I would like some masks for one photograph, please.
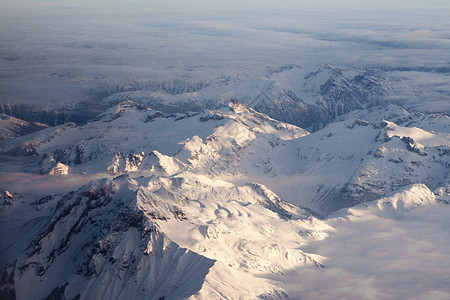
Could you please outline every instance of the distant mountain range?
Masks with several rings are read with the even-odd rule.
[[[67,102],[56,108],[44,108],[27,104],[0,104],[0,112],[23,120],[43,123],[53,126],[69,122],[84,124],[103,111],[124,101],[129,100],[168,113],[194,111],[199,112],[205,109],[217,109],[225,105],[231,100],[237,100],[258,111],[278,120],[286,122],[314,131],[322,128],[336,117],[355,110],[390,104],[399,105],[407,109],[419,110],[425,112],[450,112],[448,97],[443,86],[438,83],[432,85],[411,79],[419,73],[447,72],[445,70],[423,69],[393,69],[378,67],[369,67],[361,68],[327,65],[319,67],[312,72],[295,65],[288,65],[276,69],[268,68],[264,75],[230,75],[213,78],[206,76],[202,79],[186,78],[159,81],[146,79],[127,80],[103,83],[93,90],[88,98],[78,101]],[[424,100],[431,104],[425,106]]]

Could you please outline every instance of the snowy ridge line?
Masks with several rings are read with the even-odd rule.
[[[1,148],[6,155],[4,165],[13,170],[40,177],[35,193],[48,188],[40,183],[51,184],[56,177],[67,181],[111,176],[83,183],[73,182],[62,191],[37,198],[32,194],[20,192],[20,187],[2,192],[1,219],[0,228],[11,231],[0,249],[2,260],[1,295],[25,300],[35,293],[30,286],[38,286],[40,298],[51,297],[116,299],[154,297],[203,299],[214,298],[256,298],[277,299],[303,294],[290,285],[291,276],[323,270],[323,275],[338,267],[332,257],[314,248],[315,244],[325,243],[339,235],[338,226],[351,226],[352,222],[371,222],[371,216],[392,222],[425,207],[432,210],[448,201],[450,146],[447,117],[439,115],[410,114],[396,106],[353,112],[312,133],[296,126],[278,121],[235,101],[220,109],[191,113],[165,114],[126,100],[85,125],[70,124],[51,128],[13,139]]]
[[[424,183],[434,190],[445,184],[449,154],[448,117],[440,115],[411,114],[395,106],[371,109],[368,121],[363,119],[368,116],[365,110],[342,117],[322,130],[310,134],[301,128],[274,120],[236,101],[230,102],[229,107],[207,112],[165,115],[130,101],[126,101],[102,114],[94,121],[83,126],[64,126],[54,129],[50,128],[38,135],[16,139],[4,148],[5,153],[23,155],[39,155],[39,162],[30,169],[41,174],[92,174],[100,172],[115,174],[134,172],[146,173],[159,172],[169,175],[186,171],[216,178],[223,178],[234,183],[261,182],[288,202],[308,209],[320,215],[326,215],[334,210],[378,198],[389,192],[412,183]],[[416,127],[428,123],[434,131],[427,131]],[[404,127],[383,119],[398,120]],[[118,146],[116,140],[123,140],[128,143]],[[310,178],[328,178],[324,180],[315,181]]]
[[[444,87],[445,79],[441,78],[436,84],[416,82],[417,72],[427,72],[431,70],[398,70],[372,66],[357,67],[333,65],[323,65],[310,69],[295,65],[285,65],[278,68],[265,67],[246,71],[233,70],[227,75],[203,72],[169,80],[154,80],[147,78],[108,81],[100,83],[88,97],[78,101],[68,101],[58,108],[50,109],[24,104],[0,104],[0,112],[25,120],[39,122],[54,126],[68,122],[74,122],[81,125],[93,119],[100,113],[124,101],[130,100],[169,113],[181,113],[189,110],[199,112],[205,109],[217,109],[227,104],[230,100],[237,99],[253,109],[279,120],[300,126],[312,132],[320,129],[337,117],[356,110],[391,104],[402,106],[409,110],[449,113],[450,109],[445,100],[448,96]],[[422,100],[423,94],[427,94],[427,100],[434,105],[425,106]]]

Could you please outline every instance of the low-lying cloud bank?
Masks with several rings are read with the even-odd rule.
[[[286,275],[289,279],[288,287],[293,295],[297,295],[301,299],[450,299],[450,236],[448,232],[450,225],[450,206],[438,202],[412,209],[396,210],[389,208],[380,210],[375,206],[351,208],[345,211],[345,217],[332,217],[328,221],[335,229],[328,238],[310,245],[308,251],[328,258],[325,262],[326,268],[321,270],[309,269],[295,270]]]

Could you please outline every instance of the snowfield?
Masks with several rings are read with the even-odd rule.
[[[68,299],[334,299],[449,299],[450,238],[448,234],[450,209],[450,187],[449,176],[450,152],[449,117],[412,112],[393,105],[354,111],[339,117],[322,129],[312,132],[271,118],[237,101],[213,110],[168,114],[149,108],[142,103],[128,100],[117,104],[85,125],[65,124],[13,138],[1,144],[1,234],[4,239],[0,246],[2,275],[0,293],[2,297],[22,299],[54,297]],[[312,90],[324,80],[318,77],[310,84]]]

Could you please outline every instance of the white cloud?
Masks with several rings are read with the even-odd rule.
[[[328,221],[337,229],[331,233],[329,238],[313,243],[305,250],[327,257],[326,268],[321,270],[308,269],[294,270],[286,275],[288,279],[288,287],[292,294],[302,299],[426,299],[449,299],[450,295],[450,237],[448,233],[450,226],[450,205],[435,204],[417,208],[411,211],[395,213],[391,211],[380,211],[373,207],[357,209],[348,219],[335,218]]]

